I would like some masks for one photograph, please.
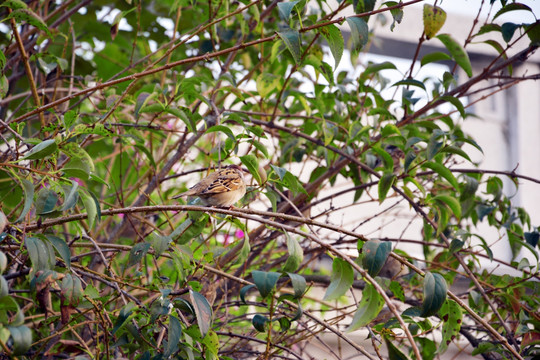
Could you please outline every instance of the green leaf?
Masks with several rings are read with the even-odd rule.
[[[167,344],[163,354],[163,358],[167,358],[174,354],[179,348],[179,344],[182,333],[182,329],[180,320],[176,317],[172,315],[169,315],[168,337]]]
[[[347,17],[346,20],[350,27],[354,50],[359,51],[367,44],[369,37],[369,29],[367,23],[363,19],[356,17]]]
[[[287,273],[287,274],[291,280],[294,292],[294,297],[297,298],[301,298],[303,295],[306,289],[306,282],[304,277],[300,275],[291,273]]]
[[[427,168],[428,168],[434,171],[439,175],[444,178],[458,191],[459,191],[459,185],[456,178],[455,177],[451,171],[443,165],[435,162],[427,162],[422,165],[422,167]]]
[[[453,239],[450,245],[449,250],[451,253],[457,252],[462,249],[465,243],[461,240],[457,239]]]
[[[284,186],[291,190],[295,195],[301,192],[307,195],[307,193],[300,182],[297,177],[285,169],[271,164],[270,166],[279,177],[282,182]]]
[[[515,32],[520,26],[520,25],[513,23],[509,22],[505,22],[501,27],[501,31],[503,39],[506,43],[510,42]]]
[[[58,148],[58,147],[54,139],[49,139],[51,140],[46,140],[33,147],[24,157],[23,159],[30,160],[41,159],[55,152]]]
[[[208,222],[209,216],[208,214],[203,214],[193,219],[189,218],[183,223],[170,235],[173,240],[177,232],[180,236],[176,241],[177,244],[182,245],[194,239],[202,233]]]
[[[277,32],[278,36],[282,39],[297,65],[301,63],[301,48],[300,35],[297,30],[286,30],[281,32]]]
[[[186,112],[184,109],[180,109],[176,107],[170,106],[172,107],[167,107],[164,111],[173,115],[177,117],[184,122],[189,131],[195,133],[197,132],[196,125],[196,124],[193,120],[189,111]]]
[[[436,273],[426,272],[423,285],[424,287],[424,297],[423,302],[421,308],[421,312],[420,316],[424,317],[428,317],[433,315],[437,313],[442,306],[446,300],[447,292],[447,285],[445,280],[441,275]]]
[[[30,348],[32,344],[32,332],[28,327],[24,326],[7,326],[8,329],[11,335],[11,338],[13,342],[13,348],[12,355],[16,356],[20,355],[24,355]]]
[[[9,286],[7,282],[3,276],[0,276],[0,299],[9,295]]]
[[[397,86],[401,85],[408,86],[413,86],[418,87],[424,90],[426,90],[424,83],[420,81],[412,79],[406,79],[397,82],[392,85],[393,86]]]
[[[33,183],[25,179],[21,179],[21,181],[24,192],[25,199],[23,209],[19,216],[15,222],[16,223],[20,222],[21,221],[25,218],[29,211],[33,202],[34,190],[34,188]]]
[[[351,287],[353,283],[354,279],[354,274],[352,266],[344,260],[338,258],[334,258],[332,266],[332,271],[330,285],[329,285],[323,298],[324,301],[328,301],[337,299],[346,293]]]
[[[26,9],[29,7],[21,0],[5,0],[0,6],[1,7],[7,7],[13,10],[22,9]]]
[[[79,192],[82,201],[87,213],[87,217],[88,223],[90,229],[93,228],[97,215],[97,211],[98,211],[96,202],[95,202],[93,197],[84,191]]]
[[[81,282],[79,278],[71,275],[72,274],[66,274],[62,280],[61,287],[61,296],[63,300],[63,304],[66,305],[77,306],[82,299],[83,291]]]
[[[136,264],[140,263],[147,253],[151,245],[150,244],[145,242],[141,242],[134,245],[131,250],[129,256],[128,260],[127,267],[130,267]]]
[[[540,20],[538,20],[534,23],[530,24],[524,26],[524,30],[527,32],[527,35],[531,41],[531,44],[538,45],[536,46],[540,45]]]
[[[428,4],[425,4],[423,10],[423,17],[424,29],[426,36],[428,40],[435,36],[444,24],[447,16],[445,11],[439,7]]]
[[[54,191],[47,188],[42,188],[38,193],[37,198],[35,204],[36,210],[36,214],[40,215],[52,213],[55,209],[56,204],[58,200],[58,194]]]
[[[126,304],[120,311],[118,316],[114,324],[112,331],[111,332],[113,336],[123,325],[128,319],[132,312],[134,307],[135,307],[135,304],[130,302],[130,303]]]
[[[433,200],[437,202],[441,202],[448,206],[452,211],[456,218],[460,219],[462,214],[461,209],[461,205],[459,201],[459,200],[452,196],[446,195],[438,195],[434,197],[433,196]]]
[[[289,255],[283,267],[283,272],[292,272],[296,271],[302,262],[304,257],[304,253],[302,248],[297,240],[289,235],[286,231],[285,234],[286,234],[288,253]]]
[[[255,285],[247,285],[243,287],[242,287],[239,294],[241,300],[244,304],[246,303],[245,296],[250,289],[255,288]]]
[[[76,204],[78,200],[79,195],[77,190],[78,188],[78,183],[75,181],[71,180],[72,186],[68,188],[66,186],[65,190],[65,194],[63,206],[61,207],[60,211],[65,211],[70,209],[74,207]]]
[[[380,271],[383,267],[392,249],[392,244],[388,241],[371,240],[364,243],[362,250],[362,264],[364,268],[368,271],[369,275],[373,277],[377,276]]]
[[[318,29],[319,33],[324,37],[328,44],[335,61],[334,68],[335,70],[339,64],[343,54],[344,48],[344,40],[341,32],[337,26],[330,24],[332,25],[325,26]]]
[[[437,353],[441,354],[445,352],[448,346],[458,335],[461,327],[462,321],[462,310],[460,306],[454,301],[450,299],[447,299],[441,308],[439,312],[439,317],[443,320],[442,335],[442,340],[437,351]]]
[[[210,329],[212,322],[213,312],[212,314],[212,309],[206,298],[203,295],[191,289],[189,291],[191,303],[192,303],[194,308],[201,335],[204,338]]]
[[[229,127],[222,125],[215,125],[206,130],[206,133],[219,132],[221,132],[225,134],[233,143],[236,142],[236,138],[233,133],[231,129]]]
[[[278,88],[280,84],[279,77],[270,73],[261,73],[256,80],[256,84],[257,90],[261,98],[266,98],[274,89]]]
[[[29,256],[33,266],[34,271],[52,269],[55,264],[54,252],[52,249],[50,244],[44,242],[40,239],[35,237],[27,237],[25,240],[25,247],[27,248]]]
[[[262,315],[258,314],[257,314],[253,317],[252,322],[252,324],[257,331],[261,332],[265,332],[266,330],[266,324],[269,323],[269,319]]]
[[[46,234],[45,237],[49,240],[60,256],[66,265],[67,269],[71,269],[71,253],[69,247],[66,242],[58,237],[51,235]]]
[[[390,26],[390,31],[394,32],[393,31],[397,22],[399,25],[403,19],[404,12],[402,8],[394,8],[389,10],[392,16],[393,20],[392,24]],[[382,4],[388,7],[390,7],[398,5],[398,1],[387,1]]]
[[[450,145],[442,148],[440,152],[445,153],[449,153],[459,155],[464,158],[471,162],[473,162],[472,161],[469,156],[465,151],[458,147],[451,145]]]
[[[470,60],[468,55],[464,48],[455,40],[454,40],[452,36],[448,34],[441,34],[436,36],[443,44],[447,49],[456,63],[464,70],[469,77],[472,77],[472,68]]]
[[[245,165],[255,180],[260,184],[262,183],[261,177],[259,173],[259,165],[257,157],[253,155],[249,154],[240,157],[241,162]]]
[[[384,336],[384,340],[388,350],[388,359],[391,360],[409,360],[409,358],[397,347],[392,343],[388,336]]]
[[[216,332],[211,330],[210,330],[204,338],[202,342],[205,348],[205,357],[203,358],[210,360],[217,360],[221,359],[218,356],[219,351],[220,347],[219,342],[219,338]]]
[[[18,8],[6,17],[6,20],[13,18],[19,23],[24,21],[33,26],[47,33],[48,37],[52,37],[52,34],[48,28],[46,24],[38,15],[28,8]]]
[[[262,297],[265,298],[270,295],[274,288],[280,276],[280,274],[276,272],[253,271],[252,274],[254,282]]]
[[[493,19],[494,20],[501,15],[505,13],[513,11],[520,10],[528,11],[532,13],[532,9],[528,6],[524,4],[520,3],[512,3],[502,7],[494,16]]]
[[[451,60],[451,58],[447,53],[441,52],[432,52],[434,53],[429,53],[423,56],[421,60],[421,65],[423,66],[429,63],[442,61],[446,61]]]
[[[170,236],[166,236],[158,234],[155,230],[148,236],[148,240],[152,246],[154,250],[154,254],[156,258],[160,256],[169,246],[172,242],[172,238]]]
[[[66,176],[78,178],[84,180],[88,180],[90,176],[91,171],[91,166],[87,159],[83,158],[71,158],[70,160],[62,169]]]
[[[281,2],[277,4],[278,9],[280,17],[286,22],[288,22],[292,11],[296,4],[297,4],[301,1],[299,0],[293,0],[295,1],[285,2]]]
[[[524,237],[527,243],[533,247],[536,247],[540,239],[540,233],[537,231],[533,232],[526,232],[524,233]]]
[[[362,293],[362,298],[359,304],[352,321],[350,325],[346,328],[345,332],[351,332],[356,330],[367,325],[379,314],[382,309],[384,305],[384,301],[381,295],[377,291],[373,285],[367,283]]]
[[[4,272],[6,269],[7,268],[8,260],[4,252],[0,251],[0,274],[4,273]]]
[[[392,186],[396,178],[394,174],[389,172],[385,172],[381,177],[378,184],[378,189],[379,203],[383,202],[387,196],[388,192]]]
[[[5,98],[9,90],[9,82],[6,76],[5,75],[1,75],[0,80],[0,98]]]
[[[446,101],[454,105],[459,112],[462,118],[465,118],[466,115],[464,106],[458,98],[449,96],[442,96],[438,99]]]

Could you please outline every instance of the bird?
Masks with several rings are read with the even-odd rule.
[[[243,174],[243,169],[237,165],[230,165],[222,169],[215,171],[204,178],[198,183],[185,192],[174,196],[173,199],[189,196],[195,196],[199,198],[204,206],[223,207],[231,207],[246,194],[246,183]]]

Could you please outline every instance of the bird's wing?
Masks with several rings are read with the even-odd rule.
[[[234,172],[226,172],[228,173],[222,174],[211,182],[206,186],[207,187],[198,193],[201,195],[206,195],[217,194],[236,190],[242,186],[242,180],[239,175]]]

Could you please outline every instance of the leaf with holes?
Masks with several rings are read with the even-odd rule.
[[[6,20],[11,18],[15,19],[19,23],[24,21],[33,26],[47,33],[48,37],[52,37],[52,34],[47,25],[39,16],[31,10],[27,8],[18,8],[6,17]]]
[[[334,258],[332,266],[332,271],[330,285],[329,285],[323,298],[324,301],[328,301],[337,299],[346,293],[351,287],[353,283],[354,279],[354,274],[352,266],[344,260],[338,258]]]
[[[199,293],[195,291],[190,289],[189,293],[190,295],[190,299],[194,309],[201,334],[202,337],[204,338],[210,329],[212,322],[213,313],[210,305],[205,297]]]
[[[427,39],[429,39],[435,36],[445,23],[446,17],[446,12],[438,6],[434,6],[429,4],[424,4],[423,15],[424,29]]]
[[[454,301],[450,299],[447,299],[439,311],[439,317],[443,320],[442,335],[442,339],[438,349],[437,348],[437,353],[441,354],[445,352],[447,348],[454,338],[458,336],[461,327],[462,321],[462,316],[463,316],[461,307]]]
[[[143,243],[138,243],[133,246],[131,250],[129,255],[127,267],[130,267],[136,264],[140,263],[147,253],[151,245],[152,244],[145,242],[141,242]]]
[[[256,80],[256,86],[260,96],[264,99],[274,90],[279,87],[280,84],[278,76],[268,73],[261,73]]]

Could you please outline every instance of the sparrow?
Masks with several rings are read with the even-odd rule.
[[[231,207],[246,194],[246,183],[243,176],[243,171],[241,167],[236,165],[230,165],[211,174],[204,178],[198,183],[185,192],[173,197],[173,199],[188,196],[195,196],[200,198],[201,202],[204,206],[225,207]]]

